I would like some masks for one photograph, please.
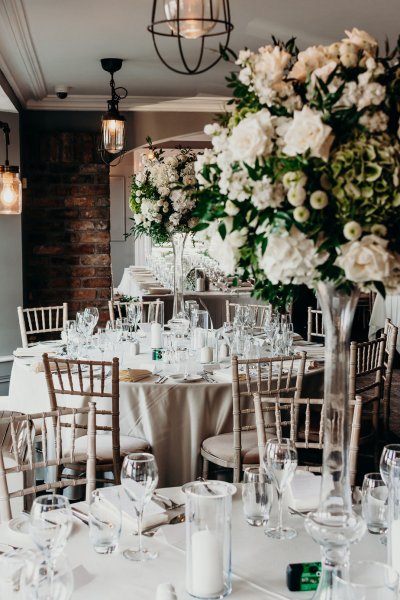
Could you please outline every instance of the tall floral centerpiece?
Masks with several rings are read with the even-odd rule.
[[[348,468],[348,356],[349,336],[359,288],[374,288],[381,292],[398,290],[400,282],[400,146],[399,139],[400,47],[379,57],[377,41],[364,31],[352,29],[342,41],[326,46],[311,47],[299,53],[294,38],[285,44],[277,41],[254,52],[242,50],[236,62],[241,70],[227,78],[233,93],[233,111],[205,129],[212,139],[213,147],[197,159],[196,170],[201,189],[198,213],[202,220],[200,227],[209,238],[209,250],[229,273],[255,277],[255,295],[283,307],[301,283],[317,290],[323,311],[326,335],[325,386],[325,429],[322,486],[319,509],[307,519],[307,530],[322,547],[323,573],[315,598],[332,598],[332,573],[348,564],[349,544],[363,535],[363,524],[352,512]]]
[[[150,148],[142,157],[142,170],[133,176],[130,200],[130,207],[133,213],[134,224],[131,230],[134,236],[149,235],[155,244],[171,242],[174,254],[174,294],[173,317],[184,317],[184,308],[183,285],[184,284],[183,259],[184,245],[189,234],[198,222],[197,218],[192,215],[197,201],[193,194],[195,181],[194,164],[197,155],[187,149],[181,149],[173,156],[165,156],[163,150],[154,148],[150,139],[146,138]]]

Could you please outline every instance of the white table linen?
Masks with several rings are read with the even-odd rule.
[[[374,339],[378,331],[384,328],[386,318],[389,318],[395,326],[400,327],[400,295],[387,295],[385,299],[379,294],[377,294],[374,304],[370,319],[369,328],[369,339]],[[397,343],[397,351],[400,352],[400,336],[398,336]]]
[[[185,590],[185,524],[163,526],[153,538],[144,538],[145,546],[158,551],[159,555],[155,561],[135,564],[122,557],[122,551],[137,544],[137,538],[132,537],[128,520],[124,520],[121,541],[118,551],[111,555],[97,555],[90,544],[87,526],[74,519],[74,527],[66,549],[70,564],[74,570],[75,588],[71,600],[102,600],[106,598],[137,598],[141,600],[155,600],[158,584],[168,582],[174,586],[179,600],[189,597]],[[288,563],[313,562],[320,560],[320,549],[304,531],[304,518],[285,514],[285,522],[298,530],[298,537],[289,541],[277,541],[265,536],[263,529],[249,526],[243,518],[240,485],[233,499],[232,540],[232,555],[233,589],[231,597],[236,600],[274,600],[295,599],[309,600],[314,592],[288,592],[286,585],[286,567]],[[351,547],[351,560],[377,560],[385,563],[386,550],[377,537],[367,532],[361,542]],[[12,532],[5,523],[0,526],[0,538],[2,542],[25,547],[33,545],[28,536]],[[182,502],[183,493],[177,488],[164,490],[163,494]]]

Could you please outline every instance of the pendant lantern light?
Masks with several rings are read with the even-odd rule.
[[[227,50],[231,32],[233,28],[230,17],[229,0],[153,0],[152,19],[148,29],[152,35],[154,45],[157,55],[166,67],[177,73],[190,75],[203,73],[217,64],[222,57],[221,51]],[[177,45],[182,66],[178,67],[171,64],[163,55],[158,40],[160,36],[166,39],[173,39]],[[191,50],[185,40],[198,40],[192,44],[197,44],[197,58],[193,61],[189,59],[188,54]],[[220,36],[224,37],[218,46],[211,48],[206,47],[206,41]],[[205,61],[205,50],[211,50],[217,53],[217,57],[213,55],[211,61]]]
[[[0,214],[21,214],[22,210],[22,188],[19,173],[19,167],[9,165],[8,153],[8,149],[10,142],[10,129],[8,124],[4,122],[0,122],[0,128],[4,132],[6,148],[6,157],[5,164],[0,166]]]
[[[117,158],[121,158],[126,149],[126,136],[125,125],[126,121],[119,111],[119,102],[127,96],[127,90],[123,87],[115,87],[114,77],[114,73],[121,69],[122,63],[122,59],[112,58],[101,59],[101,64],[103,69],[111,74],[110,86],[111,88],[111,98],[108,102],[108,111],[102,118],[100,151],[102,158],[105,163],[110,164]]]

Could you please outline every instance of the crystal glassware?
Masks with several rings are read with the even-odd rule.
[[[333,575],[333,588],[335,600],[396,600],[398,596],[399,576],[395,569],[386,564],[368,560],[351,563],[345,575],[341,576]]]
[[[43,554],[38,553],[31,553],[31,557],[26,560],[24,568],[22,572],[21,583],[22,592],[24,600],[69,600],[72,596],[74,585],[74,580],[72,570],[65,554],[62,553],[55,557],[53,561],[48,562]]]
[[[267,442],[264,455],[264,465],[272,480],[276,488],[278,503],[278,526],[271,528],[267,528],[265,532],[268,536],[277,539],[291,539],[297,535],[296,529],[282,526],[282,497],[287,487],[294,475],[297,465],[297,451],[294,443],[289,438],[273,438]]]
[[[383,480],[386,485],[389,486],[390,480],[390,474],[393,469],[397,469],[400,474],[400,444],[387,444],[383,449],[381,454],[380,463],[380,472]]]
[[[30,530],[32,538],[38,548],[50,559],[62,551],[66,544],[67,539],[72,527],[72,514],[68,498],[59,494],[48,494],[37,497],[33,502],[30,514]]]
[[[100,554],[108,554],[112,553],[117,549],[120,537],[122,520],[121,515],[120,497],[117,487],[113,496],[113,504],[103,498],[101,491],[97,489],[93,491],[90,498],[89,511],[89,537],[96,552]]]
[[[266,524],[269,518],[273,495],[273,488],[270,477],[262,466],[245,467],[243,474],[242,496],[243,511],[248,524],[257,527]]]
[[[365,473],[362,488],[362,515],[366,523],[369,532],[375,534],[382,534],[387,531],[388,521],[388,489],[380,474],[381,473]]]
[[[156,489],[158,481],[158,470],[155,458],[152,454],[146,453],[133,453],[126,456],[123,462],[121,474],[121,482],[124,489],[130,499],[132,500],[137,519],[138,535],[138,548],[125,550],[123,553],[124,557],[133,561],[146,561],[157,557],[157,553],[151,551],[142,547],[142,526],[143,512],[146,504],[150,501],[153,491]]]

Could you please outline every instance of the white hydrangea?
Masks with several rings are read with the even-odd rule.
[[[271,180],[267,176],[263,176],[261,180],[253,182],[252,194],[251,195],[251,200],[255,207],[262,210],[268,207],[278,208],[282,205],[284,198],[284,189],[282,183],[273,184]]]
[[[266,250],[259,260],[259,265],[273,285],[294,283],[295,285],[304,284],[311,288],[314,282],[319,278],[317,267],[325,262],[329,256],[325,253],[318,253],[317,248],[312,240],[308,238],[296,227],[292,226],[290,231],[282,231],[278,234],[270,234],[268,237],[268,244]]]

